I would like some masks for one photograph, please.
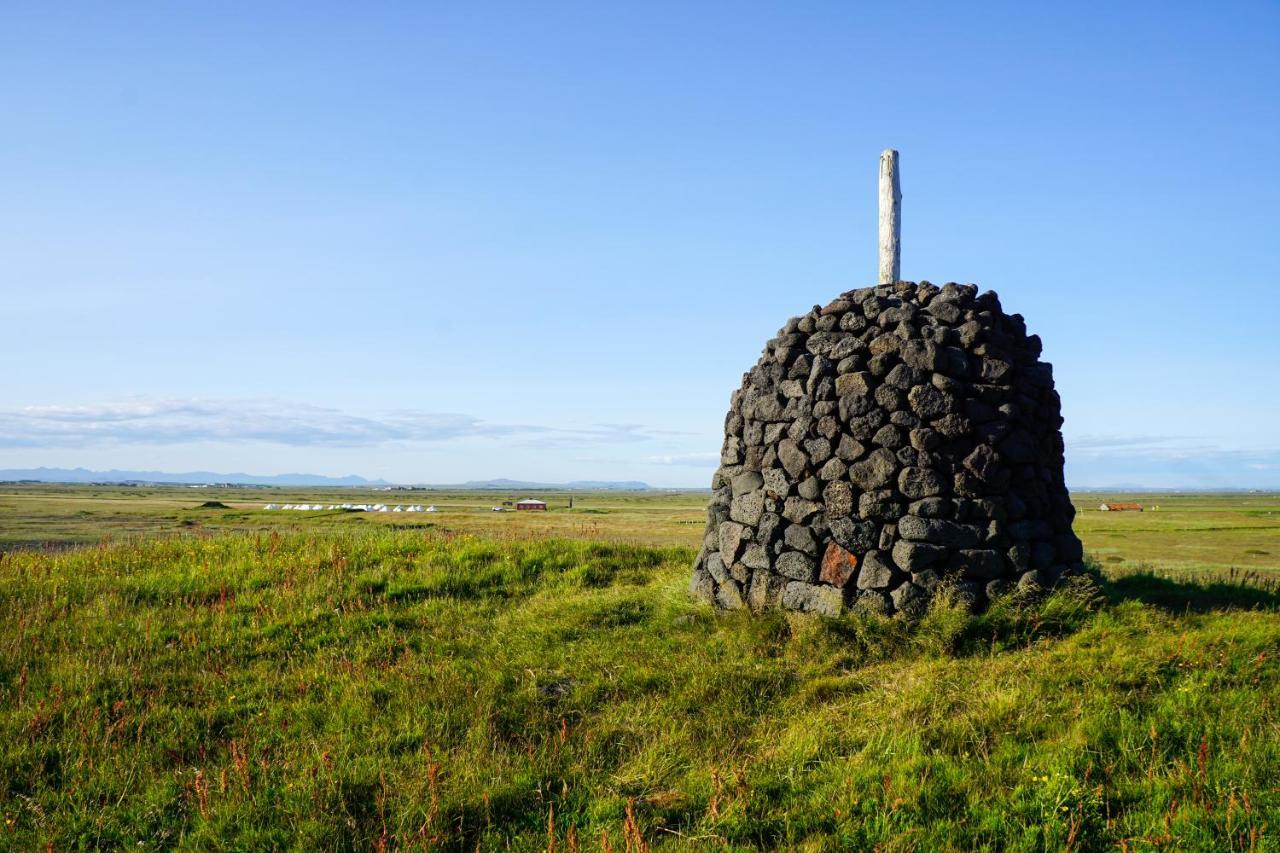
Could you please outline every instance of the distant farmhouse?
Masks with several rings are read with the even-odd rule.
[[[1143,512],[1143,505],[1135,502],[1110,502],[1100,504],[1099,511],[1132,511]]]
[[[546,503],[540,500],[527,498],[516,502],[515,507],[517,511],[545,511],[549,508]]]

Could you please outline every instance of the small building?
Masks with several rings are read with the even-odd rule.
[[[527,498],[516,502],[515,507],[517,511],[545,511],[549,508],[545,502],[535,499]]]
[[[1099,506],[1099,511],[1132,511],[1143,512],[1143,505],[1135,502],[1109,502],[1103,503]]]

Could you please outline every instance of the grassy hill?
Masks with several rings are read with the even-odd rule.
[[[1280,811],[1280,597],[1266,589],[1215,582],[1178,582],[1142,575],[1066,588],[1039,602],[1004,600],[977,618],[940,602],[918,626],[866,615],[832,621],[796,616],[715,615],[687,600],[689,550],[563,540],[506,541],[379,527],[371,529],[219,534],[119,542],[57,553],[19,550],[0,558],[0,848],[92,847],[555,849],[757,848],[934,850],[1103,848],[1278,849]]]

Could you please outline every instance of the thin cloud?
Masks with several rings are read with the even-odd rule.
[[[1225,448],[1203,439],[1180,436],[1089,436],[1065,440],[1068,484],[1076,488],[1134,487],[1139,488],[1275,488],[1280,485],[1275,472],[1280,472],[1280,449],[1239,449]]]
[[[704,467],[712,467],[720,462],[720,454],[712,452],[697,452],[693,453],[686,453],[652,456],[647,460],[654,464],[675,466]]]
[[[1185,436],[1153,435],[1084,435],[1065,438],[1066,447],[1072,452],[1096,454],[1120,451],[1131,453],[1161,453],[1174,454],[1214,449],[1196,437]]]
[[[650,440],[654,434],[638,424],[601,424],[571,429],[532,424],[492,423],[467,414],[402,410],[380,416],[357,415],[334,408],[270,399],[235,400],[135,399],[108,403],[68,406],[30,406],[14,410],[0,410],[0,448],[73,448],[110,445],[167,445],[197,443],[264,443],[303,447],[359,448],[398,443],[434,443],[473,438],[506,439],[523,445],[542,447],[593,444],[623,444]]]

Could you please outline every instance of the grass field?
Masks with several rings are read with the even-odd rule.
[[[95,543],[104,539],[178,532],[215,531],[309,530],[335,532],[385,526],[516,539],[558,537],[641,545],[697,547],[702,537],[706,492],[615,492],[542,494],[552,507],[548,513],[492,513],[491,507],[525,495],[500,492],[380,492],[356,490],[203,489],[175,486],[140,488],[0,484],[0,548],[73,543]],[[1074,496],[1078,512],[1076,528],[1090,554],[1112,573],[1153,569],[1176,576],[1222,576],[1232,572],[1280,575],[1280,494],[1109,495],[1082,492]],[[425,514],[265,511],[261,507],[270,502],[335,504],[372,502],[434,504],[441,512]],[[1146,512],[1099,513],[1099,503],[1111,500],[1138,500],[1148,508]],[[228,504],[228,510],[198,509],[206,499]]]
[[[431,516],[261,512],[265,501],[353,502],[367,496],[222,490],[4,487],[0,495],[0,662],[0,848],[601,850],[786,848],[820,850],[1280,849],[1280,598],[1267,575],[1278,570],[1276,496],[1164,496],[1156,513],[1079,515],[1080,530],[1105,573],[1039,601],[1003,600],[976,618],[940,600],[917,626],[858,613],[835,621],[795,615],[717,615],[690,602],[685,589],[701,522],[701,494],[582,495],[544,515],[488,512],[500,495],[411,495],[401,500],[443,507]],[[1258,573],[1253,583],[1214,581],[1232,569]],[[213,498],[232,509],[194,509]],[[1137,573],[1147,563],[1168,576]],[[49,541],[86,547],[31,547]]]

